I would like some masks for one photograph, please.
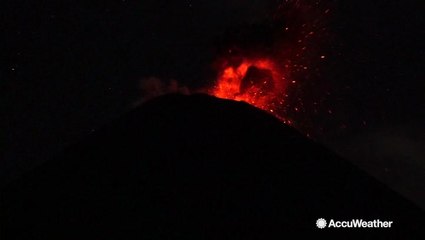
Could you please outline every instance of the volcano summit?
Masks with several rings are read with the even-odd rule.
[[[319,217],[339,219],[384,219],[394,221],[392,229],[379,235],[402,236],[407,232],[418,230],[424,221],[424,214],[420,209],[376,180],[320,145],[302,135],[273,116],[246,103],[219,99],[204,95],[167,95],[152,100],[90,135],[58,156],[2,189],[1,212],[2,239],[75,239],[79,237],[127,239],[136,236],[142,239],[258,239],[283,238],[289,231],[300,230],[299,235],[311,231],[325,231],[316,229],[316,221]]]

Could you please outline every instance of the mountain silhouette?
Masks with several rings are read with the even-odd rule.
[[[281,239],[293,231],[303,234],[312,231],[320,234],[331,229],[316,229],[317,218],[341,220],[361,219],[368,220],[380,219],[394,222],[392,229],[381,229],[379,234],[387,234],[391,237],[403,236],[421,228],[425,218],[420,209],[387,187],[321,145],[305,137],[294,129],[284,124],[273,116],[246,103],[220,99],[205,95],[184,95],[172,94],[153,99],[91,134],[52,159],[2,189],[0,216],[1,220],[1,239],[75,239],[88,236],[93,239],[127,238],[150,239]]]

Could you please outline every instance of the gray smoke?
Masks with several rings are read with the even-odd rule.
[[[163,95],[171,93],[176,93],[187,94],[191,93],[187,87],[180,84],[174,79],[167,80],[163,80],[156,77],[145,78],[140,80],[139,82],[140,98],[136,100],[132,105],[137,106],[150,99]]]

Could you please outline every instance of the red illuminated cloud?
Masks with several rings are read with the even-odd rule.
[[[246,102],[271,113],[288,124],[292,124],[295,118],[298,125],[305,125],[299,120],[301,112],[306,112],[305,106],[310,104],[309,109],[316,111],[318,99],[314,96],[301,89],[307,85],[310,89],[317,84],[320,79],[319,62],[325,61],[325,54],[320,51],[320,47],[328,36],[324,18],[330,11],[328,7],[319,1],[311,2],[299,0],[284,0],[270,19],[271,21],[264,24],[264,31],[258,30],[258,26],[252,27],[251,33],[244,28],[235,31],[234,41],[230,40],[227,47],[217,58],[216,65],[217,77],[214,84],[206,91],[211,95],[221,98]]]

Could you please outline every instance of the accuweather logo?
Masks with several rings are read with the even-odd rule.
[[[316,222],[316,226],[320,229],[322,229],[326,227],[327,223],[325,219],[321,218],[319,218]]]
[[[328,228],[391,228],[393,223],[393,221],[382,221],[378,219],[376,220],[369,221],[365,221],[362,219],[353,219],[350,221],[338,221],[333,219],[329,220],[329,224],[324,218],[321,218],[317,219],[316,224],[317,228],[321,229]]]

